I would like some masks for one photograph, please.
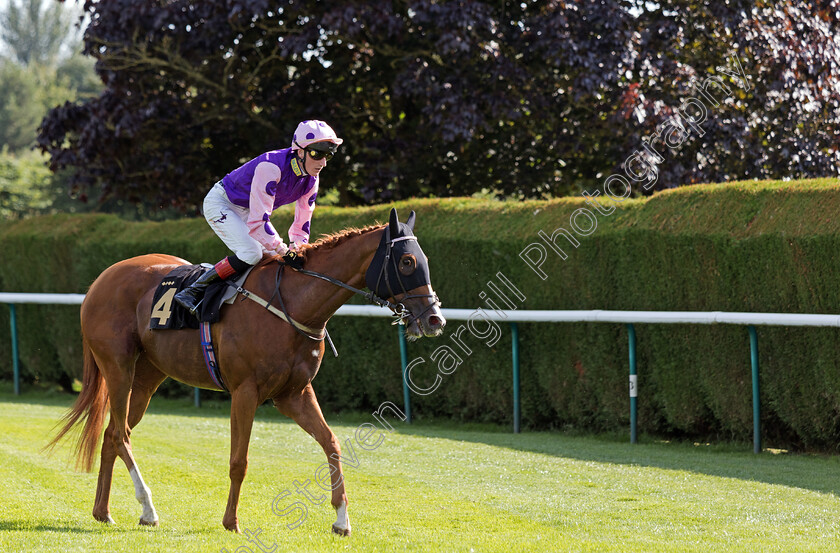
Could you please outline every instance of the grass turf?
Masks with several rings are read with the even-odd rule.
[[[95,522],[91,516],[97,475],[73,472],[66,446],[51,458],[39,453],[72,397],[33,391],[18,397],[0,391],[0,551],[193,551],[242,553],[262,551],[710,551],[837,551],[840,547],[840,458],[766,453],[754,456],[746,445],[713,446],[658,443],[628,444],[623,437],[579,437],[553,433],[508,434],[507,429],[447,423],[399,425],[375,451],[365,451],[352,438],[359,424],[376,421],[367,414],[327,417],[348,455],[350,439],[358,466],[344,466],[354,535],[346,539],[329,534],[335,516],[327,500],[316,506],[295,491],[295,481],[312,480],[325,459],[319,445],[293,423],[266,406],[260,407],[251,440],[250,463],[240,502],[240,526],[252,536],[231,534],[220,526],[228,491],[229,421],[225,402],[211,402],[198,410],[187,401],[154,399],[147,415],[132,435],[135,456],[157,507],[161,527],[147,528],[136,525],[141,511],[124,465],[117,461],[111,503],[114,527]],[[279,511],[299,500],[306,508],[281,517],[272,512],[272,502],[285,491],[291,492],[276,502]],[[315,499],[322,491],[313,482],[307,488]],[[298,528],[286,527],[301,518]]]

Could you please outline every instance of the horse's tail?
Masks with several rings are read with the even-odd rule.
[[[84,427],[79,437],[75,448],[76,466],[88,472],[92,470],[97,447],[101,436],[107,411],[109,406],[108,390],[90,347],[83,340],[84,366],[82,389],[72,408],[63,416],[64,426],[44,449],[52,450],[63,437],[78,423],[84,418]]]

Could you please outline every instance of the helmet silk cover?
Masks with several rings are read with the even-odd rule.
[[[334,130],[325,122],[318,120],[307,120],[300,123],[296,129],[292,140],[291,149],[305,149],[310,145],[319,142],[331,142],[337,146],[343,143],[343,139],[338,138]]]

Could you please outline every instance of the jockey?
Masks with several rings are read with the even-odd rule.
[[[217,280],[235,277],[260,261],[265,253],[282,255],[309,241],[310,223],[315,206],[319,183],[319,174],[343,141],[325,121],[307,120],[297,126],[290,148],[266,152],[229,173],[212,187],[205,198],[203,205],[204,216],[214,231],[233,252],[199,277],[197,281],[173,297],[177,302],[194,314],[207,286]],[[278,235],[269,219],[271,214],[277,207],[295,202],[295,216],[289,231],[290,242],[288,247]]]

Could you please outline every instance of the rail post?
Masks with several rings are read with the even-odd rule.
[[[627,324],[628,338],[629,364],[629,385],[630,407],[630,438],[631,444],[637,443],[637,399],[638,387],[637,376],[636,353],[636,341],[634,324]]]
[[[401,370],[403,390],[406,421],[410,425],[412,420],[410,397],[410,391],[408,386],[406,373],[407,369],[407,343],[405,335],[405,325],[401,323],[397,325],[399,329],[400,356],[401,360]]]
[[[750,339],[751,365],[752,381],[753,409],[754,443],[754,453],[761,453],[762,448],[761,437],[760,412],[760,396],[759,373],[758,343],[756,330],[753,325],[749,325],[748,328]]]
[[[20,369],[16,321],[16,309],[13,303],[8,304],[10,312],[10,319],[11,339],[13,363],[13,375],[14,395],[20,395]]]
[[[513,375],[513,429],[514,433],[520,433],[521,412],[520,397],[520,378],[519,355],[519,336],[517,323],[511,321],[510,325],[512,333],[512,353]]]

